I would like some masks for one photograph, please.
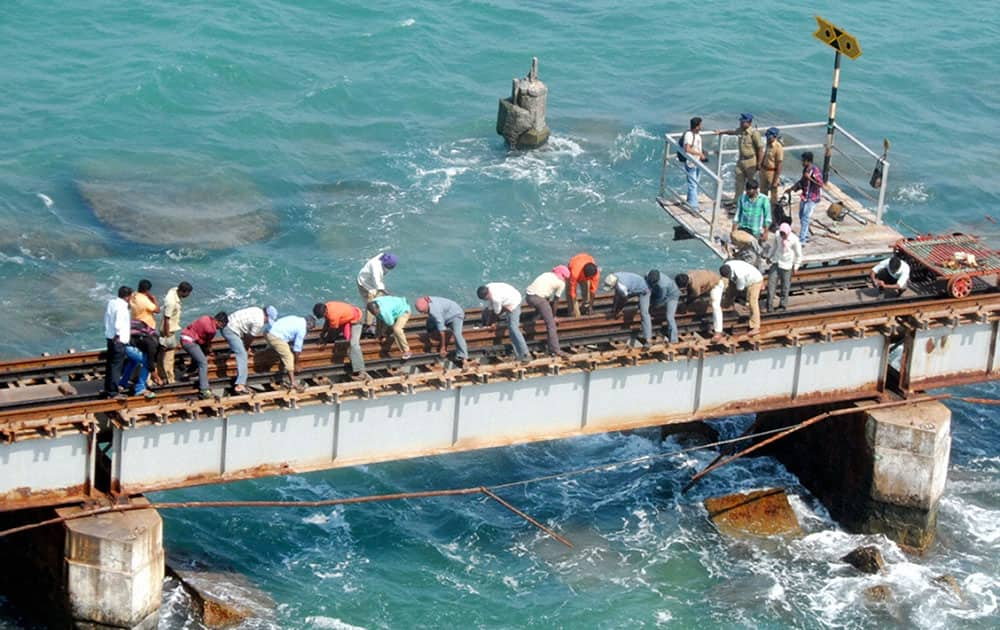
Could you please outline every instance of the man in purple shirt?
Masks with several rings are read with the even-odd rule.
[[[794,185],[787,189],[783,195],[791,191],[801,191],[800,212],[800,228],[799,239],[801,244],[805,245],[809,239],[809,226],[812,214],[820,198],[821,190],[824,185],[821,171],[813,162],[814,157],[812,152],[806,151],[801,154],[803,170],[801,178]]]

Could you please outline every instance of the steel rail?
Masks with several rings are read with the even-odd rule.
[[[68,380],[92,380],[103,375],[104,350],[94,350],[46,356],[22,358],[0,361],[0,386],[35,378],[69,377]],[[845,287],[834,284],[823,285],[830,282],[845,281],[852,277],[866,275],[869,267],[867,263],[846,265],[835,265],[801,269],[797,275],[791,295],[797,295],[809,289],[831,291]],[[426,327],[426,317],[416,313],[406,327],[407,333],[424,331]],[[610,311],[612,300],[611,296],[602,296],[595,300],[595,312]],[[212,345],[212,353],[229,352],[227,342],[217,338]],[[480,309],[466,309],[466,321],[474,321],[478,316]],[[314,331],[307,337],[307,345],[319,344],[319,333]],[[253,349],[262,349],[267,345],[260,339],[253,343]],[[531,309],[524,309],[530,315]],[[235,360],[231,366],[235,370]],[[565,325],[566,320],[560,323]]]

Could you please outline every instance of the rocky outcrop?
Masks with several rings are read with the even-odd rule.
[[[871,574],[876,574],[882,572],[885,567],[885,563],[881,553],[877,547],[873,546],[863,546],[855,549],[840,559],[853,566],[861,572]]]
[[[191,596],[194,607],[206,628],[225,628],[235,626],[248,619],[271,619],[274,603],[269,596],[251,583],[245,576],[235,573],[168,567],[168,571],[181,582],[185,589]]]
[[[499,108],[496,129],[497,133],[504,137],[509,147],[519,149],[528,149],[542,146],[551,134],[545,120],[548,88],[538,78],[538,57],[532,59],[532,66],[527,78],[514,78],[511,97],[499,100]]]
[[[784,490],[779,488],[773,488],[746,493],[740,493],[705,499],[704,505],[712,521],[722,533],[737,537],[748,536],[797,535],[801,534],[801,529]]]

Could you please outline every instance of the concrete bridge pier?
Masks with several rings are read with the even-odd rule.
[[[116,629],[143,630],[157,628],[164,572],[164,553],[162,541],[162,521],[158,512],[151,508],[126,512],[110,513],[76,519],[14,535],[0,550],[7,578],[4,591],[29,609],[36,609],[41,617],[56,627],[71,627],[83,630]],[[55,515],[62,517],[71,516],[85,509],[75,506],[55,509]],[[29,522],[47,518],[36,513],[23,520]],[[17,514],[9,515],[4,521],[17,520]],[[149,504],[141,497],[132,501]]]
[[[912,405],[867,411],[828,419],[777,442],[767,453],[776,456],[825,504],[834,518],[848,531],[870,534],[882,533],[911,552],[922,553],[932,544],[935,535],[939,500],[944,490],[950,454],[950,409],[936,400]],[[759,414],[758,425],[762,429],[792,424],[828,410],[819,406]]]

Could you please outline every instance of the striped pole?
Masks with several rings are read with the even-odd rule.
[[[835,54],[835,61],[833,75],[833,79],[826,137],[824,159],[822,175],[824,183],[829,181],[829,174],[832,154],[837,95],[840,76],[841,53],[838,50]]]

